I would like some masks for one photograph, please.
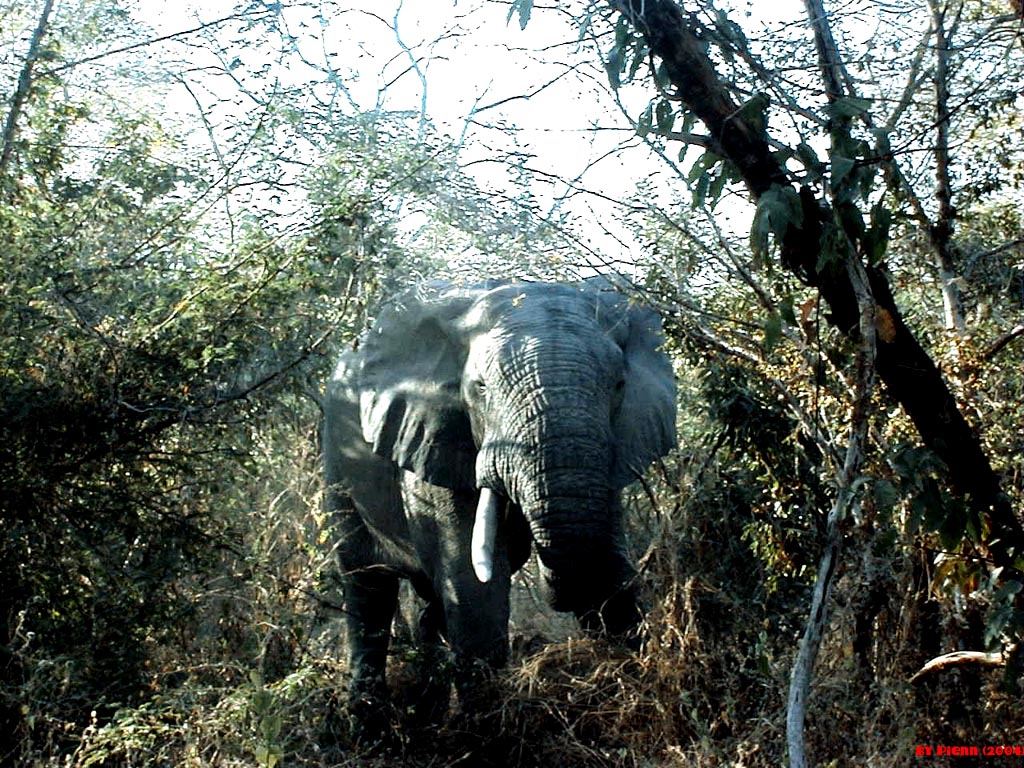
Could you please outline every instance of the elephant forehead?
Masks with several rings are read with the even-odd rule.
[[[514,283],[489,290],[480,294],[463,316],[463,324],[468,331],[487,329],[510,322],[540,322],[552,318],[589,315],[593,317],[595,313],[595,297],[592,291],[585,291],[577,286],[561,284],[527,283]]]
[[[497,372],[502,369],[544,366],[590,366],[592,374],[597,369],[612,371],[622,366],[623,356],[620,349],[603,329],[590,323],[585,324],[562,318],[561,322],[545,321],[500,325],[477,336],[470,345],[467,367],[469,374],[484,374],[489,371]]]

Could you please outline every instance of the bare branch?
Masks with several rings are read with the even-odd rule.
[[[109,57],[168,41],[193,35],[222,25],[231,21],[245,19],[249,20],[264,18],[276,12],[269,8],[261,12],[247,12],[231,14],[210,22],[204,23],[192,28],[145,40],[67,63],[42,71],[40,75],[51,75],[66,71],[82,65],[96,62]]]
[[[928,674],[960,666],[971,665],[986,667],[1004,667],[1007,659],[1013,651],[1013,645],[997,652],[959,651],[944,654],[930,660],[926,663],[910,678],[910,682],[916,682]]]
[[[1010,331],[1002,336],[987,349],[983,354],[984,361],[990,361],[1001,351],[1016,339],[1024,336],[1024,325],[1018,325]]]
[[[929,232],[939,276],[943,301],[945,326],[950,331],[963,332],[966,328],[953,260],[951,243],[955,216],[952,200],[949,135],[950,129],[949,96],[949,64],[951,37],[946,24],[946,6],[941,3],[945,0],[929,0],[935,41],[935,96],[936,136],[933,151],[935,159],[935,196],[938,203],[938,217]]]
[[[847,276],[856,299],[858,322],[855,386],[851,404],[850,426],[845,459],[837,474],[837,495],[827,518],[825,542],[820,561],[808,618],[791,675],[787,705],[787,745],[791,768],[804,768],[808,763],[804,733],[807,706],[817,657],[829,618],[830,598],[842,547],[841,523],[859,507],[856,489],[867,442],[870,410],[875,381],[876,337],[875,321],[876,305],[869,278],[854,244],[845,238],[845,260]],[[805,0],[817,50],[821,74],[829,101],[835,101],[846,95],[848,79],[826,16],[822,0]],[[833,149],[850,139],[850,119],[835,119],[831,127]]]

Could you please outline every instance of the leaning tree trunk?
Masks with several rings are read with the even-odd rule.
[[[835,207],[803,185],[798,191],[802,216],[793,217],[779,237],[781,263],[808,285],[817,288],[831,311],[831,319],[843,333],[865,344],[864,333],[876,334],[859,323],[867,308],[877,321],[874,368],[891,395],[903,406],[924,442],[946,463],[951,481],[979,517],[990,521],[989,551],[1006,578],[1021,580],[1024,576],[1016,567],[1019,553],[1024,553],[1024,532],[977,437],[962,414],[938,369],[903,320],[884,272],[863,264],[855,249],[845,255],[840,264],[827,264],[821,258],[822,233],[838,218],[835,210],[852,203],[835,190]],[[696,30],[696,22],[687,18],[674,0],[620,0],[615,3],[643,35],[653,55],[661,59],[678,98],[706,125],[716,152],[736,167],[756,201],[771,191],[793,194],[795,185],[780,162],[772,155],[764,127],[748,119],[721,82]],[[802,767],[806,762],[803,735],[804,713],[817,649],[827,618],[828,593],[840,544],[836,522],[830,514],[830,534],[806,631],[793,669],[787,718],[790,764]],[[820,2],[807,0],[808,9],[822,16],[814,31],[821,70],[831,102],[844,96],[838,76],[839,64]],[[837,118],[831,126],[833,141],[848,136],[850,127]],[[839,512],[849,479],[840,476]],[[865,308],[863,289],[867,288],[874,306]],[[867,286],[851,278],[858,272],[867,277]],[[857,237],[842,233],[854,244]]]
[[[994,561],[1016,577],[1022,575],[1015,568],[1018,553],[1024,553],[1024,531],[976,435],[960,411],[939,370],[902,319],[884,271],[870,266],[866,268],[877,312],[883,319],[886,332],[879,335],[876,362],[878,377],[911,418],[924,443],[946,462],[952,484],[978,514],[989,519],[992,528],[989,546]],[[766,134],[744,116],[719,78],[701,40],[676,2],[669,0],[630,0],[622,9],[647,42],[653,54],[662,60],[678,96],[707,127],[710,135],[717,138],[718,150],[739,170],[755,201],[775,186],[794,187],[793,182],[771,152]],[[781,239],[781,263],[808,285],[817,288],[830,308],[832,320],[842,332],[854,338],[858,333],[858,303],[846,270],[819,268],[820,235],[834,214],[829,203],[804,186],[799,191],[804,215],[801,225],[791,224]]]
[[[40,58],[42,43],[49,27],[50,17],[53,10],[54,0],[44,0],[43,7],[26,56],[14,95],[12,96],[0,143],[0,184],[6,185],[15,148],[18,125],[32,86],[34,69]]]

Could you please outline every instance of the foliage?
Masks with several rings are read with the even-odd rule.
[[[508,39],[571,15],[576,37],[545,52],[587,83],[608,82],[607,103],[633,118],[613,156],[628,168],[667,163],[631,189],[587,190],[585,176],[558,180],[499,118],[486,127],[513,137],[508,152],[472,145],[489,116],[477,101],[459,139],[434,126],[424,105],[412,110],[388,102],[392,74],[368,103],[358,98],[359,74],[312,59],[308,39],[350,18],[330,4],[249,4],[162,47],[116,2],[61,3],[43,29],[38,61],[29,69],[25,52],[44,4],[2,3],[0,78],[15,128],[0,188],[0,485],[0,621],[0,762],[48,765],[443,765],[776,765],[783,760],[784,689],[810,591],[850,420],[851,342],[833,328],[821,297],[775,263],[785,232],[804,223],[804,199],[781,184],[744,206],[741,172],[675,95],[663,65],[612,3],[553,9],[520,0],[498,8]],[[398,724],[390,754],[359,753],[347,732],[329,521],[319,512],[317,393],[335,350],[352,342],[383,292],[429,274],[555,277],[619,265],[641,285],[638,297],[662,310],[679,375],[681,450],[637,492],[634,538],[651,607],[645,652],[633,657],[550,628],[535,642],[536,615],[519,616],[516,658],[490,711],[425,730],[402,703],[404,655],[391,668]],[[838,253],[844,233],[867,265],[886,269],[907,322],[939,362],[1017,508],[1024,497],[1022,278],[1019,29],[986,4],[934,3],[872,9],[874,47],[864,45],[857,6],[832,13],[851,92],[825,105],[804,24],[765,21],[699,2],[691,18],[740,111],[797,181],[828,199],[836,213],[824,242]],[[988,521],[959,497],[942,464],[884,392],[871,410],[869,454],[854,486],[860,513],[845,521],[832,622],[824,641],[807,735],[822,761],[909,765],[914,743],[1017,743],[1019,670],[962,670],[911,682],[922,663],[950,649],[998,650],[1017,639],[1022,620],[1015,588],[987,563]],[[386,23],[408,77],[427,74],[432,42],[406,44],[398,16]],[[949,120],[941,121],[936,9],[946,18]],[[179,85],[200,109],[194,122],[162,105]],[[499,163],[511,185],[501,189],[472,171]],[[964,327],[947,324],[949,306],[958,304]],[[230,90],[212,95],[200,70]],[[546,204],[539,184],[566,191]],[[13,97],[23,79],[29,85],[18,111]],[[946,156],[935,126],[947,122]]]

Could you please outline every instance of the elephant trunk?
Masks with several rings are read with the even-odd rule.
[[[621,638],[635,638],[642,616],[638,606],[634,582],[636,574],[628,559],[617,498],[607,492],[602,499],[550,498],[524,508],[543,568],[550,604],[556,610],[574,612],[585,630]]]
[[[499,492],[510,497],[520,506],[528,523],[543,569],[550,603],[555,610],[573,612],[586,630],[628,640],[636,639],[641,617],[633,584],[635,573],[627,558],[618,493],[610,487],[609,472],[612,456],[610,431],[607,425],[588,425],[576,411],[571,422],[552,420],[537,440],[512,459],[500,450],[489,451],[481,475],[483,488],[473,538],[484,542],[489,521],[497,517],[495,502]],[[486,554],[486,546],[473,549],[475,564],[478,552]],[[487,570],[477,567],[478,578]],[[523,462],[523,452],[532,460]]]

